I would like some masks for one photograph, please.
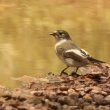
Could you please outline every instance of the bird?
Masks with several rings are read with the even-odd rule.
[[[74,72],[77,73],[78,69],[81,67],[92,64],[93,65],[97,64],[100,65],[101,63],[105,63],[105,62],[98,60],[94,58],[86,51],[75,44],[73,42],[69,34],[64,30],[57,30],[51,33],[50,34],[50,35],[55,37],[56,41],[55,47],[55,51],[57,55],[64,64],[66,64],[66,68],[64,68],[61,72],[61,74],[65,72],[65,70],[66,70],[70,67],[74,67],[76,68]]]

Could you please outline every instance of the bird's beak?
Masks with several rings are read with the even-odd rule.
[[[54,32],[52,33],[48,34],[54,36],[57,34]]]
[[[53,33],[49,33],[49,35],[53,35]]]

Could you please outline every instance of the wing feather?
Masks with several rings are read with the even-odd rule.
[[[89,63],[89,60],[87,59],[88,55],[85,54],[81,51],[83,50],[75,49],[70,49],[63,52],[64,59],[65,58],[69,58],[73,59],[78,62],[85,63]]]

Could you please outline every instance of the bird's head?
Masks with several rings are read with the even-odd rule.
[[[53,36],[54,36],[57,41],[59,41],[63,39],[68,40],[70,40],[71,39],[69,35],[66,31],[62,30],[57,30],[51,33],[49,34]]]

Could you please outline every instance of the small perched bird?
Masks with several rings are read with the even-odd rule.
[[[55,45],[55,49],[56,53],[61,60],[68,66],[62,70],[61,73],[63,73],[67,68],[72,67],[76,67],[76,70],[75,72],[76,74],[79,68],[80,67],[91,64],[99,64],[100,66],[100,63],[105,63],[102,61],[100,61],[94,58],[87,52],[83,49],[82,49],[74,44],[71,39],[69,34],[66,31],[62,30],[58,30],[56,31],[52,32],[54,33],[50,33],[50,35],[54,36],[57,42]]]

